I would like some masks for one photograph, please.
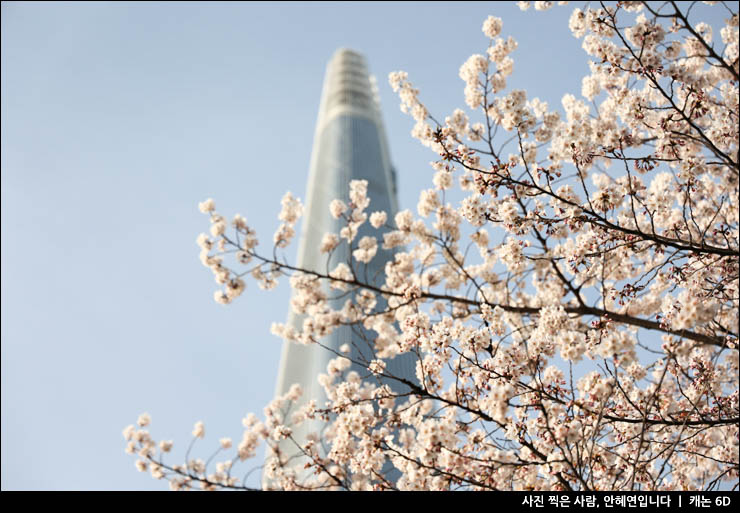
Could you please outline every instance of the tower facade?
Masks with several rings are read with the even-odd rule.
[[[376,83],[370,75],[364,58],[353,50],[341,49],[334,54],[327,67],[314,139],[306,195],[305,212],[298,252],[298,267],[325,274],[342,262],[353,265],[359,277],[379,287],[383,286],[385,264],[393,259],[393,251],[381,249],[383,229],[375,229],[367,223],[361,225],[354,244],[367,234],[379,239],[378,252],[368,264],[361,264],[353,260],[345,240],[336,248],[327,262],[327,255],[320,252],[322,238],[326,232],[339,233],[345,220],[332,218],[329,209],[330,201],[339,198],[346,202],[351,180],[367,180],[370,205],[366,212],[386,211],[391,222],[398,210],[395,173],[390,161],[387,140],[383,126]],[[327,364],[340,353],[340,347],[346,343],[350,348],[348,357],[355,362],[369,362],[374,359],[373,344],[376,333],[357,326],[341,326],[320,341],[321,345],[302,345],[288,341],[284,342],[277,382],[276,395],[284,395],[295,382],[302,386],[303,395],[292,411],[313,398],[321,409],[327,400],[323,387],[316,381],[319,375],[326,372]],[[388,373],[415,382],[415,362],[411,355],[401,355],[385,362]],[[292,440],[280,442],[279,448],[282,458],[294,457],[290,464],[300,474],[306,460]],[[311,431],[320,434],[321,421],[305,422],[293,429],[293,438],[302,445]],[[291,312],[287,323],[300,332],[305,317]],[[387,381],[388,385],[396,392],[404,393],[408,389],[398,382]],[[345,295],[333,300],[332,307],[339,310],[349,297]],[[369,374],[361,365],[353,364],[346,372],[354,370],[364,377]],[[324,442],[322,450],[325,456],[332,447]],[[327,287],[329,297],[338,295]],[[378,297],[379,308],[384,305],[382,298]],[[386,478],[394,479],[390,469]],[[265,486],[270,487],[269,479],[265,479]]]

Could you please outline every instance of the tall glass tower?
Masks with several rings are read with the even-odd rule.
[[[390,161],[387,141],[382,121],[376,82],[368,73],[365,59],[355,51],[340,48],[332,57],[327,67],[314,139],[307,188],[305,214],[298,254],[298,267],[325,273],[341,262],[354,264],[358,277],[379,286],[383,285],[385,264],[393,259],[393,252],[381,249],[383,229],[376,230],[366,222],[360,229],[354,244],[367,234],[379,239],[378,253],[368,264],[360,264],[352,259],[345,241],[333,252],[329,261],[318,249],[326,232],[338,233],[345,223],[330,216],[329,204],[336,197],[347,202],[350,180],[367,180],[370,203],[367,212],[386,211],[391,222],[398,210],[395,173]],[[276,390],[278,396],[287,393],[293,383],[300,384],[304,392],[297,407],[313,398],[321,409],[326,401],[325,391],[317,381],[319,374],[326,372],[328,362],[337,356],[340,347],[345,343],[352,347],[348,355],[353,361],[368,362],[374,358],[372,344],[377,334],[357,326],[342,326],[320,341],[325,348],[314,345],[305,346],[286,341],[283,348]],[[402,355],[386,361],[387,372],[415,383],[415,362],[410,355]],[[287,439],[279,445],[281,459],[295,457],[290,463],[299,476],[306,461],[293,441]],[[310,431],[319,432],[322,425],[317,421],[302,424],[293,430],[294,439],[302,445]],[[305,317],[290,312],[288,323],[300,332]],[[395,392],[406,393],[407,387],[395,381],[387,381]],[[359,365],[354,364],[347,372],[354,370],[365,378],[369,373]],[[333,308],[340,309],[348,297],[334,299]],[[323,455],[330,451],[330,444],[324,443]],[[394,480],[394,472],[387,470],[386,478]],[[385,305],[379,296],[379,306]]]

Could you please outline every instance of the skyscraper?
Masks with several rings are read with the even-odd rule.
[[[324,273],[341,262],[350,263],[351,257],[347,244],[342,244],[333,252],[329,261],[318,249],[326,232],[338,233],[345,223],[330,216],[329,203],[337,198],[347,201],[350,180],[368,180],[369,212],[384,210],[391,221],[398,210],[395,173],[390,161],[387,141],[382,121],[376,82],[369,74],[363,56],[351,50],[341,49],[334,54],[327,67],[315,134],[307,186],[305,214],[298,254],[298,267]],[[356,326],[342,326],[320,341],[325,348],[314,345],[304,346],[289,341],[284,342],[276,390],[278,396],[287,393],[293,383],[299,383],[304,391],[299,405],[314,398],[319,408],[324,406],[326,395],[317,379],[345,343],[352,347],[348,355],[353,361],[368,362],[373,359],[372,346],[375,333]],[[383,285],[385,263],[393,259],[393,252],[379,248],[376,255],[367,265],[352,261],[359,274],[378,287]],[[415,382],[415,361],[408,355],[402,355],[386,362],[388,372]],[[294,439],[300,443],[304,442],[308,433],[321,428],[318,422],[304,424],[292,430]],[[284,458],[301,453],[292,441],[288,440],[278,445]],[[367,234],[382,239],[383,229],[377,230],[365,223],[360,229],[355,242]],[[303,316],[289,312],[289,324],[300,332],[303,324]],[[405,387],[397,382],[387,382],[395,392],[406,392]],[[360,366],[353,364],[348,371],[355,370],[363,377],[369,373]],[[344,296],[335,300],[332,306],[338,310],[348,298]],[[298,457],[294,466],[299,472],[306,460]],[[323,447],[324,454],[328,453],[330,447]]]

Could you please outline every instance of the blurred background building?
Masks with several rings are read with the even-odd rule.
[[[363,236],[370,235],[379,239],[377,255],[368,263],[364,265],[354,260],[345,241],[336,248],[329,258],[319,250],[325,232],[338,233],[347,222],[331,217],[329,203],[336,198],[348,203],[349,184],[353,180],[367,180],[370,205],[365,212],[385,211],[391,224],[398,209],[395,171],[390,161],[388,145],[382,119],[375,78],[370,75],[364,57],[353,50],[339,49],[332,57],[327,67],[315,134],[307,186],[305,211],[297,263],[297,267],[326,274],[342,262],[355,268],[359,280],[369,282],[378,287],[383,286],[385,264],[393,259],[394,250],[382,250],[382,238],[385,228],[375,229],[367,222],[361,226],[353,242],[354,247]],[[337,357],[343,344],[348,344],[350,349],[347,355],[354,363],[345,373],[355,371],[364,379],[378,380],[366,371],[366,364],[376,358],[373,349],[376,333],[357,326],[342,326],[320,341],[321,347],[315,344],[303,345],[288,341],[284,342],[275,395],[285,395],[295,382],[302,386],[303,395],[293,411],[313,398],[321,409],[327,400],[324,388],[316,381],[319,375],[327,372],[328,361]],[[407,354],[386,361],[387,373],[415,382],[415,359]],[[310,432],[317,432],[323,443],[322,454],[326,455],[331,447],[322,439],[320,430],[325,423],[314,421],[304,423],[293,430],[293,438],[302,445]],[[333,309],[340,309],[351,296],[326,287]],[[301,453],[292,440],[285,440],[278,446],[284,458]],[[290,311],[288,324],[300,333],[305,317]],[[395,392],[406,392],[408,388],[397,381],[386,381]],[[307,460],[299,457],[290,465],[300,471]],[[385,306],[382,298],[378,297],[378,308]],[[393,472],[386,471],[386,477],[393,480]]]

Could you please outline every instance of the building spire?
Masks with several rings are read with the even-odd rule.
[[[356,267],[357,275],[367,277],[376,288],[384,286],[384,271],[386,263],[393,260],[394,251],[381,249],[384,229],[375,229],[368,222],[360,227],[354,243],[366,235],[379,239],[377,254],[368,264],[361,264],[353,259],[346,242],[333,251],[330,258],[320,252],[321,240],[327,232],[338,234],[346,221],[330,216],[329,205],[333,199],[341,199],[348,203],[349,184],[353,180],[367,180],[370,205],[366,212],[385,211],[391,221],[398,211],[395,187],[386,138],[382,123],[377,85],[371,78],[364,57],[353,50],[339,49],[334,54],[327,67],[317,123],[307,185],[306,206],[298,255],[298,267],[324,274],[341,263],[351,263]],[[366,366],[375,356],[377,343],[389,344],[396,341],[383,340],[377,332],[357,326],[339,326],[320,341],[322,348],[316,344],[304,345],[288,341],[284,342],[276,390],[277,395],[285,395],[294,383],[298,383],[305,393],[291,411],[295,410],[310,400],[315,400],[318,408],[323,408],[327,399],[325,391],[317,380],[320,374],[326,374],[329,361],[336,358],[345,343],[350,349],[346,356],[355,362],[344,373],[354,371],[362,376],[367,375]],[[386,361],[387,369],[393,374],[415,383],[415,362],[409,354]],[[319,420],[295,426],[292,437],[301,445],[307,441],[310,433],[319,431],[323,425]],[[338,295],[326,286],[325,291],[334,310],[341,310],[347,299],[354,299],[354,295]],[[283,459],[301,453],[292,440],[280,442],[279,448]],[[298,332],[302,331],[305,316],[290,311],[288,324]],[[296,457],[293,465],[298,476],[309,477],[310,473],[302,470],[306,457]],[[270,488],[269,455],[263,480],[266,487]],[[389,383],[392,389],[402,392],[397,382]],[[378,309],[385,306],[383,297],[378,297]]]
[[[336,51],[332,57],[327,67],[318,123],[319,127],[326,123],[335,116],[345,114],[361,116],[377,121],[378,108],[374,100],[372,87],[365,59],[362,55],[355,51],[343,48]]]

